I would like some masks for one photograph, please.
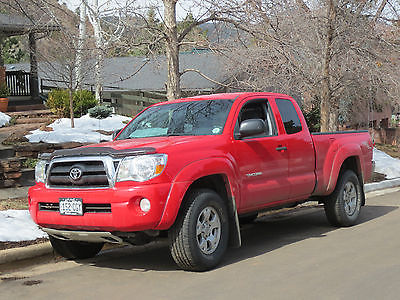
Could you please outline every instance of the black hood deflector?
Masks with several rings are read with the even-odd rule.
[[[147,147],[130,149],[117,150],[113,148],[109,147],[84,147],[80,148],[70,149],[57,150],[52,153],[45,153],[41,154],[39,158],[46,160],[50,160],[54,158],[70,157],[89,156],[110,156],[116,158],[122,158],[128,156],[132,156],[148,154],[156,153],[156,149],[151,147]]]

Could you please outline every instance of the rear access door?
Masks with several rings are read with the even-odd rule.
[[[275,103],[278,109],[281,120],[278,120],[280,134],[281,132],[287,145],[288,165],[288,182],[290,186],[289,199],[296,199],[307,198],[313,191],[316,183],[315,168],[315,155],[313,142],[304,118],[297,103],[292,99],[281,97],[283,98],[276,98]]]

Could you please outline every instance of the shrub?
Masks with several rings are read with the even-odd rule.
[[[316,98],[312,103],[311,107],[307,110],[303,110],[303,114],[306,120],[306,122],[309,128],[310,132],[319,132],[320,130],[320,108],[319,103]]]
[[[48,97],[47,104],[51,111],[56,114],[60,117],[70,117],[69,91],[64,89],[55,89],[50,92]],[[73,106],[74,116],[77,117],[87,114],[88,110],[93,107],[96,106],[97,102],[94,95],[90,91],[84,90],[78,90],[73,93]]]
[[[87,90],[76,90],[74,94],[74,115],[77,116],[81,116],[87,114],[89,109],[96,106],[98,103],[96,99],[95,100],[95,95],[91,92]]]
[[[103,119],[109,117],[112,113],[113,111],[111,107],[107,105],[100,105],[89,109],[88,112],[90,117],[96,118],[99,119]]]
[[[10,93],[9,89],[8,88],[6,83],[5,82],[1,82],[0,85],[0,98],[5,98],[9,97]]]
[[[22,163],[23,167],[28,168],[35,168],[36,165],[39,160],[40,159],[31,158],[29,158]]]
[[[69,116],[69,94],[67,90],[59,89],[54,89],[56,90],[51,90],[48,96],[47,105],[53,113],[60,117],[64,117]]]

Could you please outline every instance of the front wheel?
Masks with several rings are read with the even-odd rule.
[[[50,241],[55,251],[59,254],[65,258],[70,259],[80,259],[91,258],[97,255],[103,247],[104,243],[94,243],[75,241],[64,240],[58,239],[52,236],[49,236]]]
[[[335,226],[352,226],[356,223],[360,213],[362,200],[362,189],[357,175],[352,170],[346,170],[339,178],[334,192],[329,196],[327,198],[324,205],[326,215],[329,222]]]
[[[228,215],[225,203],[217,193],[211,190],[205,189],[200,189],[192,192],[187,198],[183,208],[169,234],[171,255],[178,266],[185,270],[194,271],[203,271],[208,270],[216,266],[221,260],[227,248],[229,233]]]

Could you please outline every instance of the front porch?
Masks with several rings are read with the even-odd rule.
[[[28,110],[43,109],[44,107],[43,102],[39,93],[39,89],[32,86],[35,81],[36,80],[32,80],[32,75],[30,72],[18,71],[6,71],[6,82],[10,92],[8,110],[9,112],[18,111]]]
[[[10,91],[8,111],[13,111],[39,109],[43,109],[43,99],[41,99],[39,92],[38,67],[37,56],[37,49],[36,42],[40,34],[42,38],[51,32],[60,30],[60,26],[51,24],[35,24],[29,19],[18,16],[4,14],[0,13],[0,82],[5,81]],[[30,72],[20,71],[6,70],[1,55],[3,39],[12,36],[19,36],[22,35],[28,35],[29,41],[30,67]]]

